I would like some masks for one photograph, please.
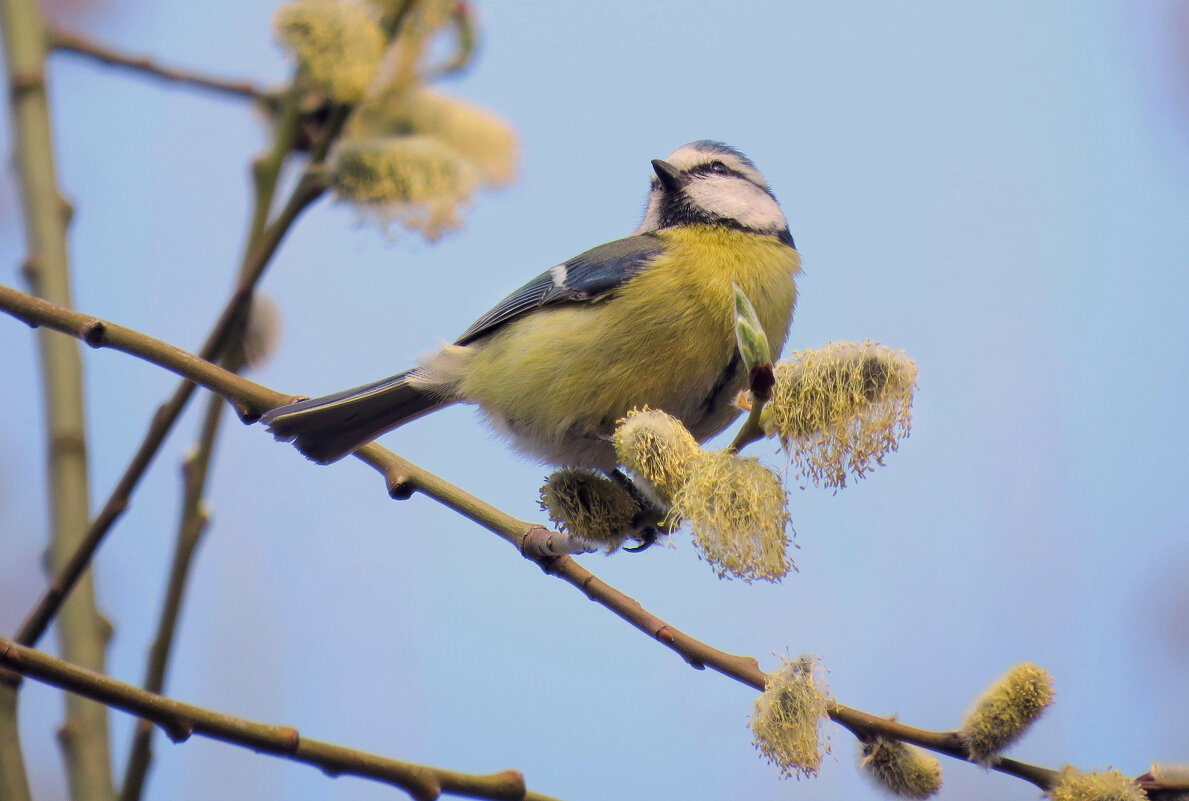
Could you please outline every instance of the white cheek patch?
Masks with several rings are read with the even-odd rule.
[[[775,200],[765,191],[748,181],[736,177],[711,175],[692,181],[685,189],[686,195],[696,206],[719,217],[731,218],[748,228],[763,231],[778,231],[787,227],[787,220]]]

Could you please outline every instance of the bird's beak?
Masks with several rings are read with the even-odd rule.
[[[671,164],[663,160],[658,159],[654,159],[651,163],[658,178],[661,184],[666,191],[676,191],[681,187],[683,180],[680,171]]]

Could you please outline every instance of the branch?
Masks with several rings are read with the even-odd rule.
[[[135,355],[190,378],[238,405],[245,421],[254,421],[265,409],[291,399],[283,395],[138,332],[49,304],[15,290],[0,286],[0,310],[34,325],[44,325],[84,339],[90,331],[89,345],[110,347]],[[766,676],[754,658],[730,654],[691,637],[644,609],[638,601],[605,583],[568,556],[533,560],[546,572],[565,581],[642,632],[670,648],[696,669],[710,668],[756,690],[764,690]],[[404,500],[419,491],[487,529],[524,552],[526,540],[539,534],[540,527],[513,517],[373,442],[358,449],[354,455],[383,474],[390,497]],[[956,732],[935,732],[912,727],[836,703],[828,708],[829,717],[859,737],[877,734],[915,744],[963,761],[972,762]],[[1052,789],[1060,775],[1057,771],[1000,757],[990,763],[992,769],[1030,782],[1043,789]]]
[[[79,339],[94,348],[108,348],[129,354],[166,369],[223,397],[234,405],[242,418],[254,422],[265,411],[292,398],[264,387],[179,348],[131,329],[57,305],[0,284],[0,310],[35,327],[41,326]]]
[[[122,710],[157,724],[176,742],[186,741],[193,733],[317,767],[329,776],[352,775],[371,779],[400,788],[419,801],[430,801],[444,794],[483,799],[522,799],[526,801],[553,801],[543,795],[526,791],[522,774],[513,770],[487,775],[468,774],[400,761],[303,737],[295,728],[259,723],[208,710],[158,695],[75,665],[0,637],[0,664],[16,672]]]
[[[7,671],[0,670],[0,797],[12,801],[30,801],[31,797],[21,749],[17,716],[18,686],[19,677],[8,678]]]
[[[159,81],[187,86],[264,103],[272,102],[275,97],[246,81],[231,81],[158,64],[150,58],[131,56],[112,49],[79,35],[51,28],[46,32],[50,50],[74,54],[100,63],[125,69]]]
[[[182,469],[184,489],[182,511],[168,583],[155,637],[150,649],[143,688],[149,692],[159,694],[164,690],[165,677],[183,597],[195,551],[210,519],[203,500],[209,468],[225,403],[221,397],[211,394],[198,445],[184,460]],[[120,794],[120,801],[137,801],[141,798],[152,755],[153,725],[142,719],[135,728]]]
[[[163,692],[166,672],[182,601],[194,554],[209,518],[203,499],[225,403],[221,397],[210,393],[198,445],[183,462],[184,487],[181,518],[165,596],[161,609],[157,632],[149,652],[144,683],[145,690],[159,694]],[[266,233],[273,200],[283,165],[296,140],[301,92],[295,83],[283,99],[275,129],[273,145],[267,156],[253,161],[254,200],[247,241],[248,251],[257,247]],[[153,726],[142,719],[135,728],[120,793],[120,801],[141,801],[152,757]],[[220,364],[237,373],[244,363],[244,336],[250,309],[228,335]],[[246,261],[237,280],[254,279],[248,272],[252,265]]]
[[[73,305],[66,232],[73,212],[59,192],[45,78],[46,46],[44,24],[34,0],[3,0],[0,5],[15,141],[15,160],[19,176],[27,252],[24,271],[35,293],[65,308]],[[77,343],[48,335],[39,336],[45,406],[50,532],[47,570],[59,571],[77,548],[90,523],[89,490],[81,356]],[[65,721],[60,732],[72,798],[100,801],[114,798],[107,710],[103,706],[67,695]],[[63,608],[58,627],[59,646],[66,658],[102,672],[111,628],[97,609],[92,581],[82,582],[72,602]],[[0,735],[7,745],[0,782],[21,793],[25,782],[13,731]],[[8,721],[6,725],[16,725],[14,708]],[[2,703],[15,705],[15,697]]]

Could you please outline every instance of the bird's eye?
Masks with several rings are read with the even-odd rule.
[[[725,174],[730,172],[729,168],[721,161],[715,161],[710,164],[710,169],[716,173]]]

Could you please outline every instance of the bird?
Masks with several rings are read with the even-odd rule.
[[[797,298],[796,277],[801,271],[800,257],[784,214],[762,173],[744,153],[719,141],[700,140],[682,146],[662,160],[655,158],[643,219],[632,235],[593,248],[550,268],[499,302],[456,339],[421,358],[414,368],[363,386],[274,408],[261,418],[278,440],[291,441],[309,460],[329,465],[391,429],[458,402],[477,405],[497,433],[505,435],[518,450],[545,463],[618,475],[613,439],[616,423],[634,408],[661,409],[680,420],[700,444],[724,430],[741,412],[733,401],[749,380],[735,338],[734,287],[738,286],[753,304],[775,360],[787,338]]]

